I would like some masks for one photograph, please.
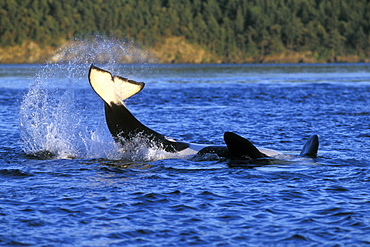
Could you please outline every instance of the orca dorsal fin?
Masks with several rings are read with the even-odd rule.
[[[313,135],[309,137],[309,138],[304,145],[301,151],[300,156],[311,157],[316,157],[317,155],[319,144],[319,140],[317,135]]]
[[[145,83],[141,82],[137,82],[129,79],[117,76],[114,76],[109,72],[93,65],[91,65],[89,73],[89,81],[92,87],[97,94],[109,105],[113,103],[117,105],[122,104],[122,101],[136,94],[141,91],[145,87]]]
[[[224,140],[226,144],[233,159],[246,159],[250,158],[253,159],[266,157],[249,141],[249,140],[238,135],[232,132],[225,132],[224,135]]]

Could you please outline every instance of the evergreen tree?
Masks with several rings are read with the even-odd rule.
[[[231,61],[233,57],[241,58],[249,56],[265,55],[290,49],[300,51],[308,50],[328,58],[335,56],[349,54],[355,54],[368,57],[370,53],[370,0],[321,0],[168,0],[62,0],[2,0],[0,4],[0,46],[7,46],[19,45],[28,41],[33,41],[43,45],[58,45],[60,41],[92,33],[112,35],[118,38],[127,38],[150,45],[164,37],[179,36],[185,37],[189,42],[197,43],[220,56],[226,57]]]

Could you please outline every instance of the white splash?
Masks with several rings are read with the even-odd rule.
[[[138,45],[131,41],[124,40],[107,37],[103,35],[87,35],[86,37],[81,39],[77,38],[67,43],[62,47],[50,58],[50,62],[52,63],[69,61],[75,63],[103,63],[107,64],[126,63],[148,63],[155,62],[156,60],[155,56],[149,52],[140,48]]]
[[[98,37],[100,38],[87,41],[77,41],[57,52],[59,63],[47,63],[36,76],[22,102],[20,110],[20,131],[22,148],[26,154],[40,157],[61,159],[70,158],[102,158],[115,160],[119,159],[134,160],[156,160],[160,150],[148,148],[137,143],[134,147],[141,147],[135,150],[130,150],[130,145],[123,147],[115,143],[109,132],[105,123],[103,102],[101,102],[97,113],[98,117],[94,115],[93,119],[101,119],[101,122],[91,122],[87,106],[80,103],[79,94],[75,91],[80,88],[87,88],[88,83],[87,74],[91,63],[108,62],[107,67],[115,68],[123,55],[129,56],[129,46],[125,47],[122,42],[118,44],[116,40]],[[136,57],[130,59],[138,62],[140,58]],[[133,57],[136,52],[131,51]]]

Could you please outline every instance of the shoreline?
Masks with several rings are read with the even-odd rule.
[[[95,62],[101,62],[114,61],[120,63],[139,63],[176,64],[219,64],[223,63],[228,64],[291,64],[302,63],[306,64],[323,63],[370,63],[370,57],[361,57],[357,55],[335,56],[328,58],[319,58],[318,54],[308,51],[299,52],[290,50],[286,50],[282,52],[263,56],[259,55],[252,57],[243,57],[242,54],[235,54],[233,59],[220,57],[197,44],[191,44],[181,37],[173,37],[165,39],[161,42],[146,48],[141,48],[131,43],[124,43],[110,44],[110,49],[104,50],[100,47],[106,45],[97,43],[86,53],[86,46],[92,45],[84,41],[65,41],[61,46],[57,47],[46,46],[42,47],[34,42],[28,42],[21,45],[9,47],[0,47],[0,64],[28,64],[51,63],[86,60],[91,60]],[[122,50],[117,51],[117,47],[121,48],[124,52],[118,53]],[[92,52],[96,47],[97,51]],[[82,55],[85,51],[86,56]]]

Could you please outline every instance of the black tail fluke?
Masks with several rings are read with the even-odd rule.
[[[317,157],[317,155],[319,144],[319,140],[317,135],[312,135],[306,142],[303,147],[301,151],[300,156],[309,157]]]

